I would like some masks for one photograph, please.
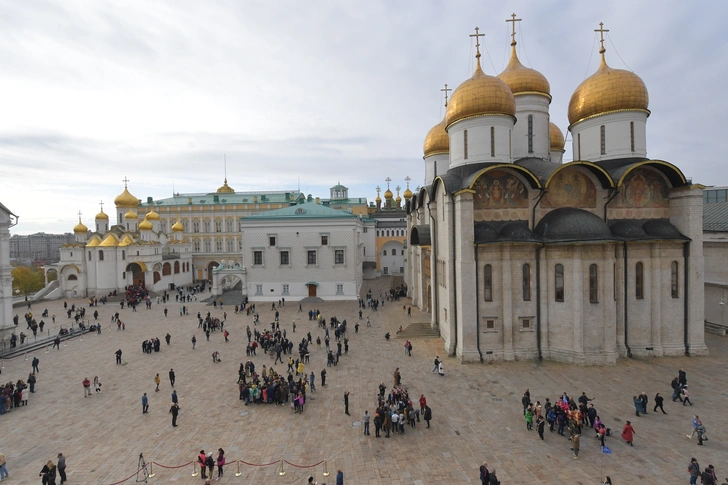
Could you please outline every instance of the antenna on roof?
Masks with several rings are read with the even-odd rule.
[[[173,184],[173,188],[172,195],[174,198],[175,192],[175,190],[174,179],[172,183]]]

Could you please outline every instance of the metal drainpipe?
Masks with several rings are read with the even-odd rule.
[[[455,246],[456,239],[455,224],[455,209],[454,194],[450,194],[452,206],[451,214],[452,214],[451,220],[452,226],[451,250],[453,254],[453,264],[452,266],[453,280],[454,305],[453,309],[455,344],[452,356],[455,357],[457,352],[458,338],[457,324],[458,320],[457,305],[457,271],[455,261],[455,253],[456,255]]]
[[[683,254],[684,258],[684,333],[685,355],[690,357],[689,338],[689,281],[688,273],[689,271],[689,254],[690,242],[688,241],[684,246]]]
[[[623,242],[624,254],[624,331],[625,347],[627,351],[627,356],[631,358],[632,357],[631,350],[628,344],[628,261],[627,242],[625,241]]]
[[[427,201],[428,214],[432,221],[431,233],[430,235],[431,239],[432,253],[436,262],[435,275],[437,275],[437,248],[436,225],[436,218],[433,217],[430,210],[430,205],[431,201]],[[438,318],[439,316],[435,311],[438,307],[438,292],[437,290],[438,282],[433,289],[430,283],[430,287],[432,294],[433,305],[431,309],[435,316],[435,321],[438,327],[439,332],[439,322]],[[433,279],[432,276],[432,266],[430,269],[430,278],[432,284]]]
[[[537,339],[538,359],[543,360],[542,354],[541,333],[541,308],[540,285],[540,252],[543,247],[543,245],[536,247],[536,295],[537,313],[536,317],[537,319],[536,323],[537,327]]]
[[[608,195],[608,199],[604,206],[604,222],[607,223],[607,206],[619,192],[619,190],[614,189],[610,195]]]
[[[477,331],[476,340],[477,349],[480,356],[480,361],[482,364],[484,360],[482,353],[480,349],[480,323],[481,319],[479,313],[479,266],[478,262],[479,260],[478,256],[479,248],[477,244],[474,244],[475,253],[476,279],[476,286],[475,284],[476,292],[476,333]]]

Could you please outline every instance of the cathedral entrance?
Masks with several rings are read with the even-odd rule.
[[[132,284],[140,286],[145,288],[145,274],[141,266],[137,263],[130,263],[126,268],[126,272],[131,272],[132,276]]]
[[[207,279],[210,281],[214,280],[213,279],[213,270],[219,266],[219,263],[215,261],[212,261],[208,263],[207,268]]]
[[[307,284],[308,290],[308,296],[311,297],[316,297],[317,295],[317,286],[319,286],[315,283],[309,283]]]

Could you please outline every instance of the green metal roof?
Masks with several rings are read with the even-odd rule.
[[[366,205],[368,200],[364,197],[365,198],[354,198],[332,199],[320,199],[321,203],[330,205],[337,204],[352,204],[359,205],[361,204]]]
[[[272,220],[288,219],[292,220],[297,219],[334,219],[338,218],[342,219],[357,218],[357,215],[348,213],[347,211],[333,209],[314,202],[309,202],[274,210],[266,211],[241,218],[241,219]]]
[[[303,196],[298,190],[292,190],[290,191],[252,192],[220,193],[213,192],[209,193],[177,194],[172,197],[155,200],[151,203],[148,201],[140,205],[143,207],[202,205],[239,204],[268,204],[293,203]]]

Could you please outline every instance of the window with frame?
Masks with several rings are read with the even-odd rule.
[[[367,227],[363,227],[363,233],[367,233],[368,232],[368,228]]]
[[[210,223],[209,221],[205,221],[204,224],[204,231],[206,232],[210,232]]]
[[[256,284],[256,295],[262,295],[263,293],[263,285],[261,284]]]
[[[317,263],[317,255],[315,250],[308,250],[307,253],[307,264],[312,265],[316,265]]]
[[[105,251],[101,250],[99,252],[99,261],[104,261],[104,252]]]
[[[335,264],[344,264],[344,250],[342,249],[339,249],[335,250]]]
[[[644,299],[644,267],[642,262],[638,262],[635,266],[635,295],[636,299]]]
[[[276,246],[276,237],[274,236],[269,236],[269,246]]]
[[[229,232],[233,232],[233,226],[234,228],[233,221],[234,220],[227,220],[226,223],[226,231]]]
[[[328,236],[326,235],[322,235],[321,238],[321,245],[323,246],[327,246],[328,244]]]
[[[396,249],[392,249],[392,256],[396,256]]]
[[[466,130],[464,130],[464,139],[463,137],[464,145],[464,159],[468,159],[468,131]]]
[[[216,241],[216,251],[218,252],[222,252],[223,248],[223,243],[221,240],[217,240],[219,241]]]
[[[523,301],[531,301],[530,278],[530,264],[524,264],[522,270],[522,279],[523,297]]]
[[[493,287],[492,266],[488,263],[484,268],[484,301],[493,301]]]
[[[200,252],[200,242],[198,241],[196,241],[192,244],[194,244],[194,252]]]
[[[227,240],[227,252],[233,252],[234,242],[231,238],[230,240]]]
[[[260,250],[255,250],[253,253],[253,261],[254,265],[262,265],[263,263],[263,252]]]
[[[521,329],[524,330],[530,330],[531,328],[531,319],[529,318],[522,318],[521,321]]]
[[[205,252],[211,252],[211,241],[209,240],[205,240],[204,243],[204,248]]]
[[[671,294],[672,298],[679,298],[679,273],[678,271],[679,267],[677,261],[673,261],[671,264]]]
[[[199,231],[200,227],[199,222],[193,222],[193,232],[195,233],[199,233]]]
[[[215,232],[222,232],[222,221],[215,221]]]
[[[281,251],[280,254],[280,264],[283,265],[289,265],[290,263],[289,256],[289,252],[287,251]]]
[[[556,264],[555,267],[555,301],[560,302],[564,302],[564,268],[562,264]]]
[[[595,263],[589,266],[589,297],[590,303],[598,303],[598,267]]]
[[[289,285],[287,284],[283,284],[282,287],[282,294],[286,295],[289,294]]]
[[[533,153],[533,117],[532,115],[528,115],[528,151],[529,153]]]
[[[387,250],[383,250],[382,253],[383,256],[387,256]]]
[[[606,130],[605,125],[601,125],[600,128],[600,145],[601,155],[605,155],[606,153]]]
[[[486,324],[485,326],[486,330],[494,330],[495,328],[495,320],[493,319],[486,319]]]
[[[343,287],[345,285],[341,284],[337,284],[336,287],[336,294],[338,295],[342,295],[344,294]]]
[[[389,274],[389,270],[388,267],[383,267],[383,273],[384,275],[388,275]]]

